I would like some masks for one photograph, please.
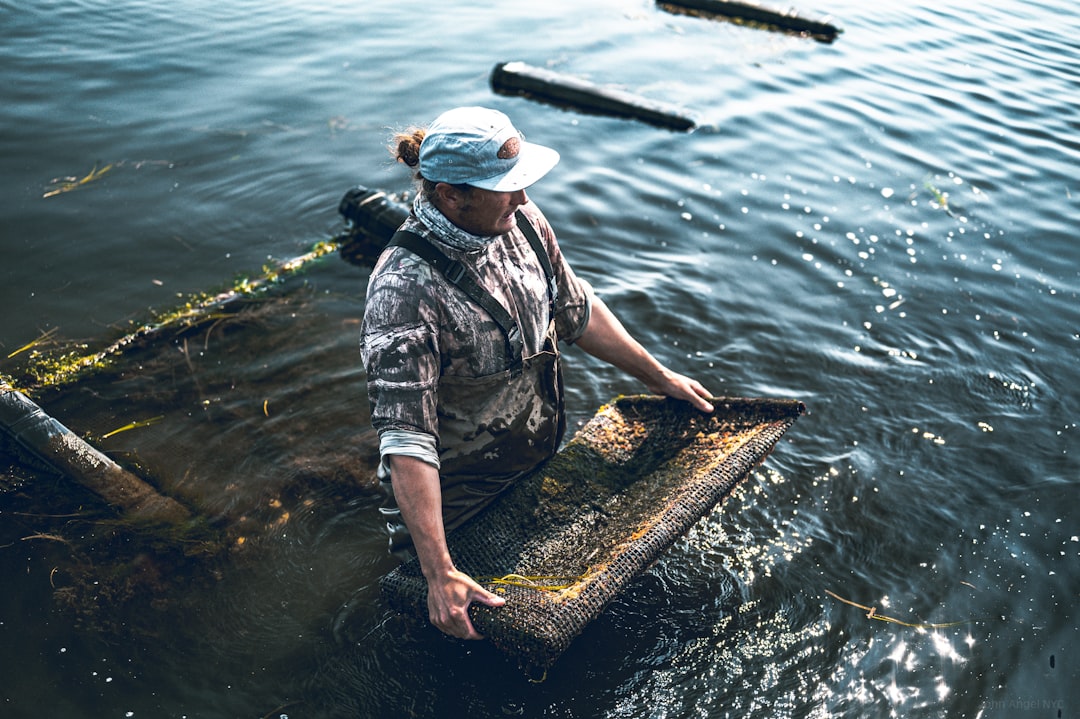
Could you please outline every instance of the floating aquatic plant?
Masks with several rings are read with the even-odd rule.
[[[877,613],[877,607],[871,607],[863,605],[842,597],[826,588],[825,593],[837,600],[843,603],[866,611],[866,619],[872,619],[910,628],[921,629],[927,629],[946,628],[958,626],[970,623],[974,620],[966,620],[941,623],[914,623],[904,621]]]
[[[114,165],[110,163],[99,170],[96,164],[88,174],[81,178],[72,176],[60,178],[55,178],[49,182],[50,189],[44,193],[43,198],[47,198],[75,190],[99,179],[111,170]]]
[[[947,213],[951,214],[951,212],[948,201],[948,193],[941,190],[935,186],[929,178],[924,181],[924,186],[930,193],[933,197],[936,204]]]
[[[164,419],[163,415],[144,420],[136,420],[102,435],[101,439],[106,439],[123,432],[138,428],[150,426]]]
[[[39,337],[8,354],[6,358],[10,359],[26,351],[34,349],[45,343],[47,341],[54,335],[59,328],[54,326],[53,328],[45,332]]]

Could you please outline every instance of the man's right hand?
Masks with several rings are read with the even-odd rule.
[[[463,639],[474,640],[483,638],[474,627],[468,613],[468,607],[475,601],[495,608],[506,603],[504,598],[486,590],[467,575],[454,569],[445,574],[428,578],[428,599],[429,619],[433,625],[448,635]]]
[[[437,469],[414,457],[390,455],[389,462],[396,500],[413,541],[423,574],[428,583],[428,608],[431,623],[448,635],[464,639],[482,639],[468,616],[468,607],[474,601],[495,607],[504,605],[505,599],[484,589],[470,577],[456,569],[448,551],[442,519],[440,478]]]

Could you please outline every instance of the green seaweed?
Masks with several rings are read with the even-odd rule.
[[[305,254],[275,266],[263,266],[261,274],[254,276],[239,276],[226,288],[215,293],[198,293],[190,296],[178,305],[156,313],[147,321],[138,325],[103,348],[95,351],[84,343],[71,344],[60,350],[46,350],[39,347],[45,338],[53,336],[51,332],[13,352],[9,357],[28,351],[29,359],[24,368],[24,382],[10,381],[11,386],[21,385],[24,389],[54,387],[69,383],[107,368],[114,358],[160,334],[163,330],[184,331],[200,327],[228,316],[232,305],[239,300],[254,297],[269,290],[315,261],[339,250],[338,241],[321,241]]]

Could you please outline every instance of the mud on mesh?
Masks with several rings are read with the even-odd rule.
[[[714,401],[715,413],[705,416],[685,403],[658,397],[620,397],[600,410],[548,464],[519,482],[480,515],[448,536],[449,549],[457,568],[507,599],[503,607],[493,608],[474,603],[469,611],[477,630],[531,674],[542,674],[612,599],[730,493],[768,453],[805,408],[794,400],[724,398]],[[415,558],[386,575],[381,582],[383,594],[393,609],[427,620],[427,586]],[[496,581],[516,574],[522,581]]]

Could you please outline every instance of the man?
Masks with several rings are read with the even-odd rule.
[[[485,108],[465,107],[444,112],[430,127],[397,135],[394,150],[399,160],[416,169],[421,186],[410,215],[377,263],[370,277],[361,344],[367,374],[373,425],[380,433],[380,477],[388,476],[403,525],[391,523],[391,551],[412,546],[427,581],[430,622],[447,634],[466,639],[480,639],[466,611],[473,601],[497,607],[505,601],[456,569],[447,550],[446,532],[473,516],[513,482],[555,454],[565,430],[562,381],[557,340],[571,343],[641,380],[653,392],[689,401],[701,410],[710,413],[709,394],[698,382],[665,368],[633,338],[587,284],[576,276],[563,257],[551,227],[524,191],[554,167],[560,156],[552,149],[525,141],[503,113]]]

